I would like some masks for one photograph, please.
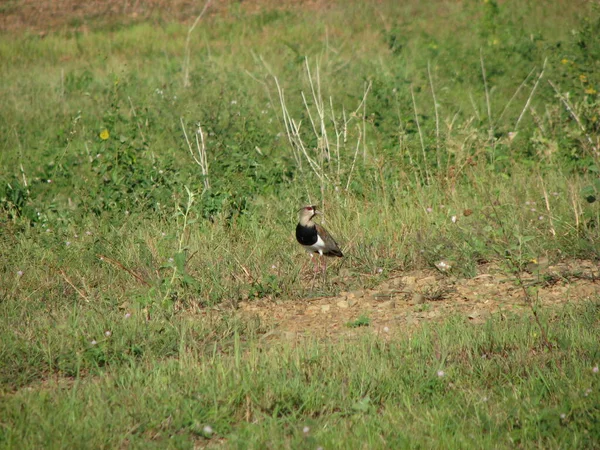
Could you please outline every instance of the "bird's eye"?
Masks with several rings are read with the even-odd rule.
[[[305,208],[309,211],[312,211],[313,209],[313,208],[309,206],[310,207]]]

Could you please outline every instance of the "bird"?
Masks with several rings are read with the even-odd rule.
[[[299,221],[296,227],[296,238],[299,244],[303,246],[312,256],[317,252],[320,256],[339,257],[344,257],[343,253],[334,239],[320,224],[314,222],[313,219],[317,214],[323,214],[313,205],[308,205],[299,209]],[[326,266],[323,270],[325,274]]]

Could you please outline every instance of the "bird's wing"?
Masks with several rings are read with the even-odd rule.
[[[318,234],[321,238],[325,244],[326,248],[325,248],[323,253],[327,255],[336,256],[340,257],[344,255],[334,239],[320,224],[316,224]]]

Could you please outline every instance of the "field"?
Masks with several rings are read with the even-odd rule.
[[[92,2],[10,0],[0,5],[0,448],[323,448],[600,448],[600,7],[588,1],[331,1],[166,2],[158,0]],[[317,204],[324,213],[320,220],[341,245],[346,257],[329,259],[325,273],[317,272],[294,236],[299,206]]]

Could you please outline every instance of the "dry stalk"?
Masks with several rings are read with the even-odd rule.
[[[549,200],[549,198],[544,183],[543,179],[540,174],[539,177],[542,188],[545,201],[546,210],[548,211],[548,218],[550,226],[550,231],[553,236],[556,236],[556,232],[554,228]]]
[[[441,169],[440,150],[440,123],[438,109],[438,105],[436,97],[434,88],[433,81],[431,74],[430,62],[428,61],[427,67],[430,86],[431,91],[434,105],[435,116],[436,130],[436,147],[437,167],[439,171]]]
[[[131,275],[141,283],[147,286],[151,286],[149,282],[148,282],[138,274],[126,267],[120,262],[105,255],[101,254],[95,255],[102,261],[106,261],[120,269],[125,271]]]
[[[357,156],[361,143],[365,155],[364,135],[366,124],[366,100],[371,87],[371,83],[367,83],[361,102],[353,113],[346,114],[346,110],[342,108],[342,117],[338,121],[333,104],[333,98],[329,97],[329,106],[323,100],[319,67],[316,65],[316,72],[312,72],[308,60],[305,59],[305,68],[310,90],[310,96],[301,91],[301,96],[304,108],[308,118],[310,129],[316,140],[316,148],[307,148],[301,133],[301,122],[296,122],[291,116],[287,107],[284,90],[275,76],[274,78],[278,93],[284,126],[297,167],[303,173],[303,162],[306,161],[311,170],[319,180],[322,200],[325,196],[325,186],[334,179],[338,185],[342,174],[342,149],[346,147],[348,139],[348,127],[351,122],[362,116],[362,127],[357,128],[358,135],[357,144],[352,165],[349,171],[346,185],[348,189],[356,161]],[[334,158],[333,164],[328,164]],[[332,167],[329,172],[326,167]]]
[[[523,109],[515,125],[514,131],[515,130],[516,131],[520,122],[524,115],[530,104],[534,94],[544,74],[545,69],[547,62],[547,58],[546,58],[543,65],[542,69],[532,89]]]
[[[210,189],[209,174],[209,168],[207,158],[206,148],[203,131],[199,122],[195,136],[196,153],[188,137],[184,123],[183,117],[181,117],[180,122],[189,151],[196,164],[200,167],[203,178],[204,189],[203,192]]]
[[[418,117],[418,113],[415,98],[413,89],[411,84],[410,90],[413,104],[414,114],[419,136],[423,157],[423,163],[425,171],[427,183],[429,184],[431,180],[430,181],[430,176],[428,168],[425,146],[423,136]]]
[[[78,293],[81,298],[87,302],[89,302],[89,298],[88,297],[83,291],[76,287],[73,283],[68,277],[63,269],[59,269],[59,271],[64,280]]]
[[[183,67],[183,84],[186,88],[190,86],[189,74],[190,66],[190,45],[191,37],[192,33],[197,25],[209,6],[212,0],[207,0],[203,8],[200,13],[196,18],[192,26],[188,29],[185,46],[185,53]]]
[[[548,80],[549,85],[550,84],[568,112],[576,122],[585,136],[593,152],[592,156],[597,162],[600,157],[600,144],[594,144],[594,142],[590,135],[587,132],[582,122],[567,98],[561,93],[555,84]]]
[[[486,103],[488,118],[488,123],[489,125],[488,136],[491,144],[494,142],[494,128],[492,119],[491,104],[489,91],[487,83],[486,73],[484,64],[483,53],[482,49],[480,49],[480,60],[483,80],[485,93]]]
[[[352,164],[348,177],[345,190],[348,191],[352,175],[355,165],[357,158],[358,152],[360,147],[361,135],[360,129],[358,129],[359,136],[358,137],[356,147]]]
[[[536,68],[535,66],[529,73],[526,77],[521,83],[507,103],[504,108],[497,120],[498,122],[501,120],[508,108],[512,103],[531,76],[534,72]]]

